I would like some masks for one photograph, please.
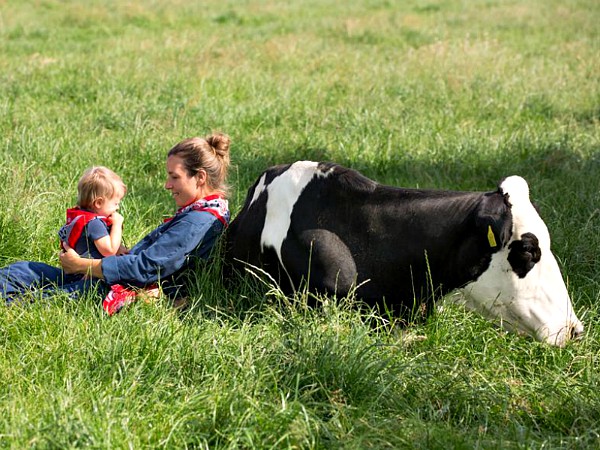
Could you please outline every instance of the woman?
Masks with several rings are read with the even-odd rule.
[[[202,138],[193,138],[182,141],[168,152],[166,189],[170,190],[179,209],[176,214],[147,235],[125,255],[109,256],[102,259],[82,258],[72,249],[67,246],[60,256],[62,270],[42,263],[28,262],[18,262],[0,270],[0,295],[9,300],[30,289],[44,289],[44,295],[63,291],[78,296],[88,291],[99,283],[104,287],[117,284],[144,288],[159,282],[166,295],[174,296],[181,292],[184,272],[193,265],[196,260],[208,258],[217,239],[229,222],[229,211],[225,197],[227,189],[225,183],[230,160],[229,153],[230,138],[222,134],[215,134]],[[81,281],[80,274],[90,275]]]

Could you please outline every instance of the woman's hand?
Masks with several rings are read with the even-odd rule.
[[[65,248],[60,252],[59,259],[64,272],[68,274],[72,274],[81,273],[85,274],[87,271],[87,264],[83,265],[82,262],[83,258],[82,258],[71,248],[65,244],[64,246]]]
[[[102,260],[98,259],[89,259],[80,257],[72,248],[65,244],[64,249],[59,255],[59,259],[64,272],[68,274],[75,274],[77,273],[96,278],[103,279],[102,265],[101,264]]]

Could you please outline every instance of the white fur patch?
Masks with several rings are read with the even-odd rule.
[[[260,179],[258,184],[256,186],[253,193],[253,196],[249,205],[249,207],[251,207],[253,203],[257,200],[259,196],[265,189],[265,184],[266,174],[263,174]]]
[[[529,196],[529,188],[527,183],[522,177],[516,176],[512,176],[505,179],[500,186],[503,192],[508,195],[508,200],[511,205],[511,210],[513,221],[513,239],[520,239],[521,235],[527,232],[535,234],[540,243],[540,247],[549,251],[550,245],[550,236],[546,225],[531,202]]]
[[[516,201],[520,200],[525,202],[529,202],[529,188],[526,180],[519,176],[511,176],[504,179],[500,187],[504,193],[508,193],[509,195],[514,196]]]
[[[262,251],[266,247],[270,247],[275,250],[282,265],[281,250],[282,244],[288,232],[291,222],[291,216],[294,206],[302,192],[307,185],[318,173],[318,163],[309,161],[297,161],[290,168],[281,175],[275,178],[266,188],[268,195],[265,221],[262,232],[260,241]]]
[[[517,175],[504,180],[500,187],[504,193],[508,195],[513,222],[511,241],[519,240],[524,233],[533,233],[538,239],[542,258],[524,278],[519,278],[514,272],[507,259],[510,251],[508,243],[498,252],[493,255],[489,268],[475,281],[464,287],[466,306],[481,313],[486,317],[500,321],[505,328],[530,334],[542,341],[561,346],[568,340],[571,330],[582,332],[583,326],[576,316],[558,265],[551,251],[548,229],[529,199],[529,189],[525,180]]]

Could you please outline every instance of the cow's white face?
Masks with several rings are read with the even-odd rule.
[[[504,180],[500,187],[504,193],[508,195],[513,219],[512,236],[509,242],[499,251],[493,255],[489,268],[475,281],[467,285],[464,289],[466,306],[501,324],[507,330],[521,332],[534,336],[537,340],[562,347],[569,339],[583,334],[583,326],[576,315],[556,260],[550,249],[550,237],[547,227],[530,201],[527,183],[521,177],[513,176]],[[511,250],[514,253],[523,247],[532,248],[536,254],[526,270],[518,271],[511,262]]]

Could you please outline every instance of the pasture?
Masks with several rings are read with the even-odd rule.
[[[109,319],[94,296],[75,302],[63,296],[0,309],[0,447],[7,448],[532,448],[587,448],[600,446],[600,100],[600,4],[593,0],[390,1],[386,0],[215,1],[3,0],[0,11],[0,265],[24,259],[58,264],[58,231],[66,208],[75,204],[77,178],[89,165],[107,165],[122,176],[129,189],[122,206],[125,242],[131,246],[176,209],[164,186],[165,152],[183,138],[222,130],[232,137],[231,208],[235,217],[253,180],[268,166],[303,159],[332,161],[349,166],[382,183],[398,186],[491,191],[502,177],[523,175],[551,233],[553,247],[578,315],[586,327],[585,338],[560,349],[504,332],[480,317],[450,303],[426,321],[402,330],[380,315],[358,308],[353,298],[318,299],[322,307],[307,308],[307,293],[285,298],[275,287],[251,281],[231,290],[222,286],[219,258],[197,278],[189,310],[177,312],[163,299],[150,304],[141,302]]]

